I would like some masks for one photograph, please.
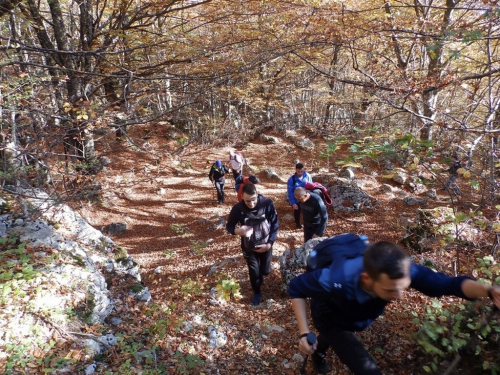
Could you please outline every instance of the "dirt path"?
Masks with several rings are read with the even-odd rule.
[[[106,169],[101,183],[104,191],[102,207],[85,206],[80,211],[94,227],[101,228],[113,222],[126,222],[128,230],[112,239],[126,249],[140,265],[144,283],[150,290],[155,302],[169,306],[174,313],[172,324],[181,327],[183,321],[190,322],[201,317],[203,324],[189,333],[178,332],[170,334],[162,360],[171,361],[173,370],[176,364],[172,357],[176,350],[195,354],[205,360],[204,372],[212,374],[296,374],[301,363],[294,356],[297,352],[297,329],[288,297],[282,292],[278,258],[285,249],[298,247],[302,242],[302,231],[296,230],[293,220],[283,219],[293,213],[286,200],[286,183],[266,180],[263,171],[270,167],[286,179],[292,173],[297,159],[304,163],[309,171],[318,172],[322,160],[304,151],[297,150],[283,138],[278,145],[248,144],[241,148],[250,162],[251,168],[262,180],[259,191],[273,200],[281,219],[278,239],[274,247],[273,271],[265,280],[263,288],[263,301],[258,308],[250,305],[251,294],[246,265],[240,253],[239,240],[225,232],[224,225],[231,206],[237,202],[231,179],[226,184],[227,199],[224,205],[216,205],[215,191],[207,177],[210,163],[217,159],[226,160],[229,148],[223,145],[209,148],[192,147],[178,158],[172,159],[166,152],[123,152],[122,145],[110,141],[108,155],[112,162]],[[410,359],[412,355],[408,334],[411,325],[398,310],[408,304],[402,302],[393,305],[388,311],[386,318],[362,334],[365,343],[383,366],[386,374],[394,373],[405,374],[416,373]],[[397,240],[402,236],[404,215],[411,215],[414,210],[395,202],[386,202],[377,192],[380,182],[369,176],[364,176],[368,181],[365,188],[383,203],[377,210],[359,214],[341,216],[331,213],[326,235],[348,232],[366,233],[371,240]],[[234,279],[239,283],[243,297],[240,301],[231,300],[227,305],[210,304],[210,291],[221,279]],[[228,343],[219,349],[207,348],[206,328],[212,324],[228,336]],[[164,137],[148,140],[152,150],[165,150],[168,145],[161,142]],[[337,369],[334,374],[344,374],[343,366],[333,362]]]

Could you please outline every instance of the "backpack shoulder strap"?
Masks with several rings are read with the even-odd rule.
[[[265,197],[259,194],[260,206],[258,210],[258,215],[260,216],[264,214],[267,206],[269,204],[270,200],[270,198]]]

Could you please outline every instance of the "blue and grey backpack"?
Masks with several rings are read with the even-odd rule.
[[[368,245],[368,238],[364,235],[360,236],[352,233],[344,233],[325,239],[317,244],[310,253],[307,259],[307,272],[329,267],[333,263],[347,259],[352,259],[363,255]]]

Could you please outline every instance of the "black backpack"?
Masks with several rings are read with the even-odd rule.
[[[265,205],[262,205],[259,209],[256,214],[248,213],[246,218],[244,220],[244,225],[253,226],[253,234],[249,237],[243,237],[243,245],[246,251],[253,251],[255,246],[265,244],[268,242],[270,231],[270,225],[265,215]]]
[[[307,265],[306,269],[308,272],[323,268],[327,268],[333,263],[347,259],[352,259],[363,255],[368,245],[368,240],[367,236],[361,236],[351,233],[346,233],[334,236],[333,236],[322,241],[317,244],[310,253],[307,259]]]

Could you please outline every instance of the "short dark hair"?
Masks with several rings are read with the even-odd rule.
[[[299,169],[299,170],[304,168],[304,165],[302,163],[298,163],[295,165],[295,169]]]
[[[245,184],[242,189],[242,193],[245,193],[249,195],[253,195],[257,193],[257,189],[255,185],[253,184]]]
[[[387,274],[390,280],[401,279],[408,275],[409,265],[409,258],[401,248],[394,243],[386,241],[382,241],[369,245],[365,252],[363,260],[364,270],[373,280],[377,281],[381,274]]]

